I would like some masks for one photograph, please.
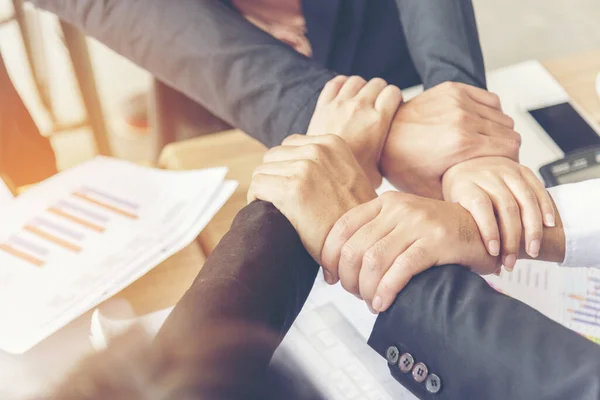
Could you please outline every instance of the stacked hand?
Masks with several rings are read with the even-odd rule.
[[[478,225],[483,240],[492,256],[499,256],[501,249],[504,266],[510,271],[514,268],[523,238],[527,254],[535,259],[539,254],[542,240],[543,226],[550,227],[555,226],[555,211],[551,198],[541,181],[527,168],[507,158],[495,157],[485,157],[464,162],[453,167],[445,174],[443,180],[444,196],[446,200],[459,203],[472,214]],[[523,231],[524,238],[520,237]]]
[[[481,89],[458,83],[445,83],[431,89],[402,105],[394,118],[379,164],[384,176],[395,186],[403,191],[432,198],[442,199],[442,176],[452,166],[474,158],[490,156],[506,157],[517,161],[521,140],[520,135],[513,130],[514,124],[513,120],[502,112],[500,101],[496,95]]]
[[[520,137],[513,129],[513,120],[502,113],[498,97],[483,90],[459,84],[440,85],[403,104],[400,90],[380,79],[367,82],[359,78],[340,76],[331,81],[323,90],[306,136],[294,135],[266,154],[263,165],[255,171],[248,195],[249,200],[259,199],[271,202],[290,220],[310,254],[323,265],[325,278],[330,284],[340,280],[345,289],[366,300],[374,311],[384,311],[413,276],[434,265],[461,264],[483,274],[498,272],[502,259],[509,270],[514,267],[522,236],[529,255],[535,258],[540,248],[543,225],[553,226],[555,217],[552,203],[543,186],[531,172],[517,163]],[[434,199],[427,199],[408,194],[388,193],[377,199],[373,187],[381,182],[381,171],[396,186]]]

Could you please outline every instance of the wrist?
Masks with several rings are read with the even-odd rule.
[[[356,159],[366,174],[373,187],[376,188],[381,185],[383,178],[380,166],[381,159],[383,152],[384,145],[387,139],[389,132],[386,132],[380,135],[364,135],[367,137],[361,138],[349,138],[347,139],[342,136],[349,146]]]

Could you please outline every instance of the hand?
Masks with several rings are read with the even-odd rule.
[[[258,199],[270,202],[285,215],[297,231],[306,249],[316,261],[320,263],[321,250],[326,237],[334,223],[348,210],[376,197],[376,193],[346,143],[340,138],[334,135],[311,136],[293,135],[284,140],[282,145],[269,150],[264,157],[264,164],[255,169],[248,193],[248,202]]]
[[[483,274],[495,272],[499,266],[498,258],[489,256],[480,239],[476,225],[470,214],[459,205],[397,192],[387,192],[378,198],[349,211],[336,223],[327,237],[322,252],[322,266],[331,273],[334,282],[339,278],[343,287],[348,291],[360,296],[377,312],[385,311],[413,276],[435,265],[461,264]]]
[[[458,83],[445,83],[431,89],[402,105],[394,118],[388,138],[383,150],[380,166],[384,176],[399,189],[415,194],[438,199],[442,198],[441,176],[451,167],[461,162],[478,157],[489,156],[500,156],[518,160],[518,154],[521,141],[520,135],[513,130],[514,124],[513,120],[502,112],[498,96],[481,89]]]
[[[444,198],[449,201],[458,202],[473,215],[490,254],[498,256],[501,246],[504,266],[510,271],[514,268],[519,253],[522,231],[524,236],[525,249],[528,255],[534,258],[539,257],[544,225],[552,228],[555,224],[555,211],[552,200],[544,186],[529,169],[511,160],[500,157],[485,157],[464,162],[449,169],[443,177],[443,186]]]
[[[338,76],[327,83],[320,96],[307,133],[308,135],[333,134],[340,136],[348,143],[356,158],[367,174],[374,187],[378,187],[383,182],[378,166],[382,151],[385,144],[392,120],[402,102],[402,92],[395,86],[387,84],[383,79],[377,78],[371,80],[367,83],[363,78],[355,76],[349,78],[345,76]]]

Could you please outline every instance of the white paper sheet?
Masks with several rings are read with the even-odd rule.
[[[235,190],[236,183],[224,182],[225,168],[178,172],[151,169],[112,159],[101,157],[60,174],[29,191],[0,211],[0,319],[4,328],[0,331],[0,348],[10,353],[22,353],[97,304],[117,293],[194,239]]]
[[[0,207],[3,207],[11,202],[12,202],[13,198],[14,198],[10,190],[1,177],[0,180]]]

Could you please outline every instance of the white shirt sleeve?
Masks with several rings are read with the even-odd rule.
[[[579,183],[559,186],[549,189],[550,193],[554,200],[563,223],[566,241],[566,249],[565,258],[561,266],[576,267],[593,267],[600,268],[600,178]]]

